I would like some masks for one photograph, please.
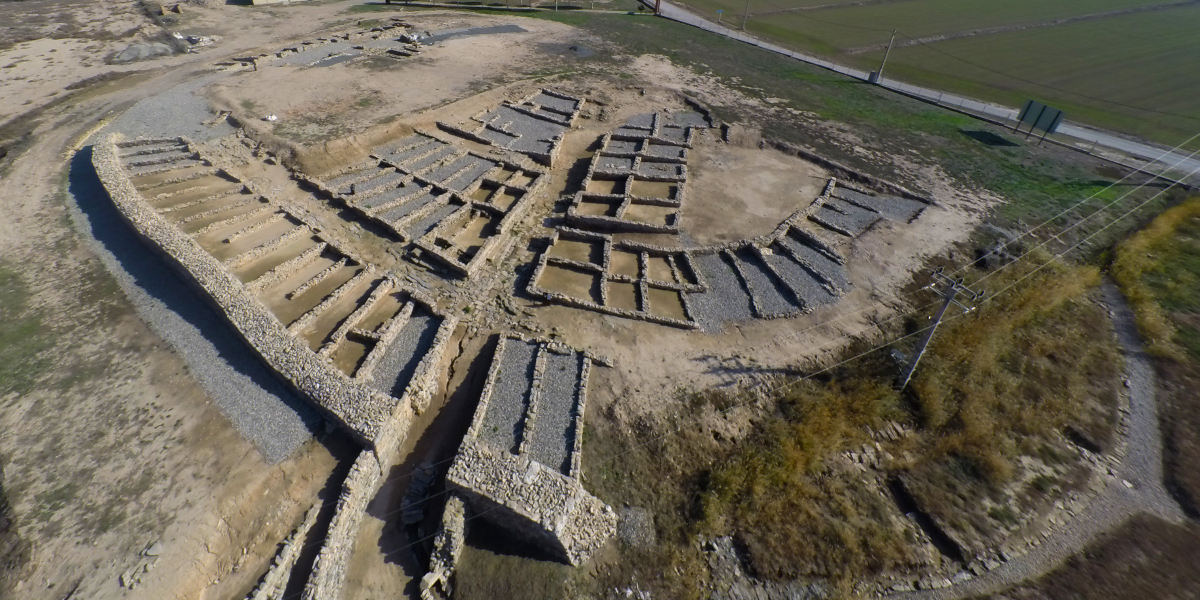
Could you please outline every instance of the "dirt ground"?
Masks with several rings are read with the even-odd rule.
[[[14,594],[22,598],[62,598],[77,588],[77,597],[240,598],[257,582],[277,548],[320,492],[345,449],[315,441],[280,464],[270,464],[226,421],[175,353],[142,322],[75,231],[61,196],[66,159],[86,134],[135,100],[160,92],[231,57],[273,50],[362,20],[337,2],[266,8],[185,6],[173,30],[222,36],[221,42],[197,52],[119,66],[105,64],[107,57],[136,41],[155,39],[164,32],[134,1],[52,2],[7,3],[0,24],[8,37],[0,42],[0,122],[63,97],[34,123],[33,143],[0,171],[6,218],[0,221],[0,257],[29,291],[28,311],[47,323],[48,361],[29,390],[0,389],[0,454],[21,535],[33,541],[34,555]],[[449,40],[385,69],[366,62],[347,68],[270,67],[234,75],[207,90],[209,97],[249,115],[278,114],[273,133],[300,145],[357,137],[365,142],[328,160],[331,168],[360,158],[369,147],[418,128],[433,132],[435,120],[462,122],[505,99],[519,97],[546,83],[596,102],[565,140],[562,158],[550,173],[551,183],[517,232],[529,239],[545,236],[562,215],[561,195],[574,193],[598,138],[635,114],[683,106],[678,94],[686,89],[708,101],[754,102],[656,56],[638,57],[625,78],[574,71],[568,60],[545,60],[545,46],[579,39],[570,27],[548,21],[431,13],[397,13],[430,30],[517,23],[528,32]],[[834,305],[794,319],[733,324],[713,336],[519,299],[533,329],[612,358],[618,366],[598,372],[589,409],[628,418],[678,410],[678,392],[734,383],[753,368],[786,369],[833,352],[852,334],[871,332],[871,319],[888,313],[913,269],[965,237],[991,201],[961,193],[937,172],[922,172],[941,203],[908,226],[878,226],[847,248],[854,290]],[[721,144],[710,131],[695,149],[682,229],[692,242],[705,243],[762,235],[818,194],[826,176],[823,170],[778,152]],[[444,398],[420,420],[393,475],[402,475],[422,460],[451,456],[474,404],[479,374],[487,365],[495,323],[476,323],[460,337],[462,355],[448,356]],[[383,489],[369,510],[351,568],[349,598],[399,593],[417,572],[401,551],[409,534],[395,523],[405,480],[399,476]],[[283,167],[252,161],[243,174],[280,189],[283,199],[317,208],[311,195],[295,194]],[[161,539],[164,553],[137,589],[127,592],[116,585],[119,575],[143,562],[138,552]],[[371,258],[387,256],[387,243],[365,238],[324,208],[332,230]],[[73,92],[66,86],[114,71],[139,75]],[[514,264],[528,264],[535,255],[523,238]]]
[[[700,137],[700,142],[692,152],[695,157],[688,166],[691,174],[688,196],[682,208],[681,227],[695,244],[702,245],[739,240],[768,234],[782,221],[796,211],[805,207],[819,196],[829,179],[828,172],[806,161],[777,152],[767,152],[754,148],[740,147],[720,141],[716,132]]]

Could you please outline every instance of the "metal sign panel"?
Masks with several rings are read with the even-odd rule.
[[[1032,124],[1046,108],[1044,104],[1031,100],[1027,100],[1022,109],[1018,117],[1018,122],[1025,124]]]
[[[1020,124],[1029,125],[1029,133],[1039,128],[1047,133],[1054,133],[1064,117],[1063,111],[1032,100],[1027,100],[1018,116],[1018,128]]]

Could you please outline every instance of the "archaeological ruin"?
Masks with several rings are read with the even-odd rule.
[[[524,84],[465,108],[448,107],[429,120],[393,125],[363,152],[315,171],[282,162],[255,125],[221,139],[103,133],[95,142],[91,163],[120,214],[144,242],[182,273],[274,373],[362,447],[341,480],[328,523],[314,529],[315,507],[287,541],[250,598],[277,599],[290,587],[300,538],[319,547],[302,587],[305,600],[339,599],[352,569],[357,539],[417,420],[444,407],[461,349],[477,340],[495,340],[481,388],[469,392],[469,428],[440,467],[426,461],[410,474],[399,517],[412,536],[427,531],[431,557],[419,587],[423,598],[450,598],[469,526],[478,518],[567,565],[582,566],[617,537],[618,512],[587,490],[582,464],[590,380],[597,370],[624,367],[577,338],[566,344],[558,324],[536,322],[536,307],[564,306],[579,323],[640,322],[694,336],[719,336],[726,324],[796,317],[836,303],[854,288],[851,257],[857,241],[874,229],[908,231],[934,201],[792,147],[751,149],[788,157],[822,177],[813,195],[796,192],[769,199],[778,215],[769,229],[734,241],[694,242],[688,219],[711,208],[715,192],[696,180],[696,161],[726,150],[720,123],[698,99],[676,94],[664,105],[614,107],[593,90]],[[220,65],[226,72],[270,73],[272,69],[314,70],[369,60],[407,60],[429,49],[429,39],[397,19],[385,25],[306,41],[281,51],[243,57]],[[245,120],[235,106],[218,113],[216,122]]]

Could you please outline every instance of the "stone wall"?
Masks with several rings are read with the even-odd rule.
[[[355,461],[346,479],[324,544],[314,563],[312,574],[306,585],[302,596],[303,600],[336,600],[340,598],[346,575],[346,571],[367,505],[374,496],[382,482],[383,467],[372,450],[363,450]]]
[[[277,554],[266,574],[252,593],[248,596],[246,600],[284,600],[283,595],[291,578],[293,567],[304,546],[304,541],[308,533],[316,522],[321,504],[317,502],[306,514],[300,525],[283,543],[283,547]]]
[[[778,141],[764,141],[762,145],[771,147],[788,154],[797,156],[824,168],[832,173],[839,179],[860,184],[872,190],[922,202],[929,205],[936,205],[935,201],[931,198],[917,194],[899,185],[848,167],[842,164],[824,157],[808,149],[790,143]]]
[[[547,250],[540,255],[533,274],[526,286],[526,293],[560,304],[643,321],[689,329],[699,328],[686,294],[706,291],[706,287],[697,270],[692,266],[688,251],[629,241],[613,243],[610,235],[568,228],[559,228],[552,233]],[[683,320],[658,315],[647,311],[645,305],[639,305],[639,310],[632,310],[606,305],[606,281],[624,282],[678,292],[687,319]],[[600,303],[544,289],[539,283],[549,265],[561,265],[597,273],[602,281]],[[611,273],[611,254],[614,248],[642,254],[640,261],[644,262],[646,255],[666,257],[678,280],[674,282],[651,281],[643,277],[634,278],[624,275]],[[589,263],[558,257],[551,256],[551,250],[559,238],[569,240],[580,240],[603,244],[603,258],[601,264]],[[694,277],[697,283],[688,283],[678,266],[681,262]],[[644,288],[640,295],[644,300],[646,296]]]
[[[359,204],[354,196],[343,194],[322,180],[298,172],[294,173],[296,178],[309,184],[326,197],[337,201],[367,218],[387,228],[403,241],[410,242],[425,255],[431,256],[444,266],[465,277],[473,277],[507,245],[504,238],[515,224],[525,216],[535,197],[548,183],[546,171],[503,158],[484,156],[472,151],[459,152],[418,170],[409,168],[404,161],[397,161],[385,155],[372,155],[370,160],[406,175],[401,181],[415,183],[443,193],[438,198],[405,217],[404,225],[419,220],[439,207],[452,203],[462,207],[441,221],[431,230],[413,241],[399,225],[383,220],[378,209],[369,209]],[[444,183],[456,177],[452,176],[442,181],[435,181],[426,175],[438,165],[456,160],[462,157],[473,157],[496,165],[460,190],[448,189]],[[451,238],[455,227],[465,219],[473,218],[474,214],[485,214],[495,220],[495,234],[487,238],[474,254],[464,258],[465,249],[456,246]],[[521,195],[507,210],[473,198],[472,194],[485,185],[494,189],[493,196],[511,191]],[[418,130],[413,137],[432,140],[447,147],[456,147]],[[329,180],[362,168],[352,167],[326,175]],[[502,181],[497,174],[512,170],[513,175]],[[512,183],[518,177],[527,177],[531,180],[526,184]],[[365,180],[369,174],[359,178]]]
[[[474,438],[466,438],[446,478],[447,486],[463,496],[476,514],[483,515],[526,541],[539,545],[569,564],[578,566],[586,561],[616,533],[617,516],[614,511],[586,491],[578,481],[528,458],[494,450]]]
[[[436,123],[440,129],[476,142],[524,154],[538,163],[552,167],[560,154],[565,133],[573,127],[585,103],[583,99],[546,89],[542,89],[517,102],[505,102],[496,109],[483,112],[471,118],[480,124],[472,129],[440,121]],[[501,112],[507,112],[509,120],[501,122]],[[505,141],[501,138],[512,138]]]
[[[354,438],[367,445],[373,445],[384,423],[389,419],[398,400],[356,384],[330,364],[311,352],[305,344],[291,336],[283,325],[222,263],[211,256],[190,237],[168,222],[150,207],[130,181],[120,163],[115,136],[109,136],[94,146],[93,165],[102,183],[122,215],[149,245],[165,254],[171,263],[188,276],[271,368],[335,422],[343,426]]]
[[[588,381],[592,363],[612,366],[607,359],[574,349],[557,341],[509,333],[500,337],[470,428],[447,476],[447,487],[461,492],[476,513],[510,530],[521,538],[545,548],[571,564],[582,563],[614,533],[616,517],[610,509],[585,491],[578,481]],[[572,435],[564,474],[555,467],[541,464],[528,453],[531,433],[538,425],[541,382],[545,375],[549,353],[578,355],[582,363],[573,393],[573,414],[568,426]],[[536,344],[538,349],[530,387],[530,401],[523,417],[524,430],[519,454],[494,448],[480,436],[500,378],[506,344]]]
[[[448,600],[453,597],[453,577],[460,554],[464,545],[467,531],[466,522],[466,505],[462,498],[455,494],[451,494],[444,508],[440,529],[434,540],[434,548],[430,558],[429,572],[420,580],[420,600]]]

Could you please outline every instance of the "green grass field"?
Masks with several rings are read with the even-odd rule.
[[[1176,145],[1200,130],[1200,79],[1191,74],[1200,51],[1200,7],[1192,5],[1049,25],[1050,21],[1085,15],[1162,5],[1161,0],[1082,0],[1070,2],[955,0],[919,0],[785,12],[781,9],[826,4],[812,0],[749,0],[748,32],[796,50],[818,54],[861,69],[877,68],[893,28],[898,30],[897,43],[888,60],[888,75],[910,82],[1015,107],[1031,97],[1067,110],[1069,119]],[[725,10],[723,22],[738,26],[745,3],[741,0],[684,0],[684,6],[713,21],[719,8]],[[912,44],[910,40],[950,35],[953,39]],[[981,29],[1007,27],[1012,30],[976,32]]]

